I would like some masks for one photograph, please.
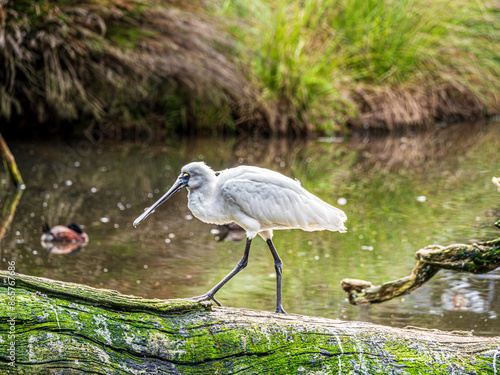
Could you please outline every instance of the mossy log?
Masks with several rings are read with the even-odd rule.
[[[35,277],[15,274],[13,264],[10,271],[0,271],[0,373],[5,374],[294,374],[493,374],[500,373],[500,338],[473,337],[472,335],[411,328],[401,329],[360,322],[352,322],[294,315],[285,315],[242,309],[213,307],[209,302],[199,303],[187,300],[149,300],[112,291]]]
[[[348,295],[349,300],[351,304],[358,305],[383,302],[409,293],[418,288],[433,277],[441,269],[449,269],[462,272],[479,273],[485,273],[500,267],[500,238],[494,240],[467,245],[463,244],[453,244],[446,247],[438,245],[431,245],[416,251],[417,264],[412,271],[411,275],[375,286],[369,281],[354,279],[342,279],[341,286]]]

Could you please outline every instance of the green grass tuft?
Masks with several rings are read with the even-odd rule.
[[[480,0],[400,0],[216,0],[210,1],[82,0],[48,1],[7,0],[0,7],[0,116],[6,122],[33,122],[51,127],[54,123],[83,124],[121,123],[124,128],[136,126],[183,132],[256,132],[303,135],[313,132],[329,133],[346,130],[348,125],[387,129],[431,124],[437,120],[464,119],[500,113],[500,26],[498,5]]]
[[[354,0],[339,0],[301,1],[281,0],[277,2],[256,0],[251,2],[224,1],[222,9],[227,14],[248,17],[250,31],[242,41],[242,60],[251,66],[254,81],[260,88],[264,101],[273,101],[288,114],[288,119],[302,127],[330,132],[339,128],[331,125],[341,123],[357,117],[371,125],[382,122],[384,127],[391,126],[426,123],[437,118],[479,116],[485,107],[497,112],[500,106],[497,90],[500,85],[499,46],[500,31],[497,11],[492,4],[468,0],[451,3],[443,0],[426,1]],[[436,98],[440,103],[429,109]],[[362,115],[369,111],[371,119]],[[254,47],[249,54],[247,45]]]

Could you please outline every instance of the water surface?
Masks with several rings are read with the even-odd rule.
[[[411,294],[385,303],[368,306],[350,306],[339,284],[342,278],[361,278],[377,284],[409,275],[415,264],[414,255],[419,248],[432,244],[466,243],[499,237],[500,231],[492,225],[500,215],[500,194],[490,180],[499,174],[500,127],[498,123],[487,126],[463,124],[413,134],[386,136],[359,135],[344,139],[331,138],[305,141],[219,138],[176,139],[162,144],[133,144],[111,145],[85,139],[77,142],[9,142],[27,186],[11,224],[0,244],[2,269],[6,269],[8,260],[16,260],[16,272],[101,287],[150,298],[181,298],[203,294],[231,270],[242,256],[245,241],[218,241],[212,225],[205,224],[190,216],[185,190],[165,204],[134,230],[131,223],[173,183],[183,165],[194,160],[203,160],[216,170],[243,164],[266,167],[300,180],[304,188],[346,211],[348,232],[344,234],[329,232],[275,231],[274,242],[284,264],[283,278],[284,308],[290,313],[372,322],[400,327],[410,325],[448,330],[472,330],[479,335],[500,335],[500,270],[478,275],[441,270],[432,280]],[[258,238],[252,244],[248,267],[233,279],[216,295],[225,306],[275,310],[275,280],[273,259],[264,242]],[[40,245],[41,224],[68,224],[71,220],[83,225],[91,242],[84,248],[64,254],[46,250]],[[6,174],[0,171],[0,203],[2,210],[9,202],[11,189]]]

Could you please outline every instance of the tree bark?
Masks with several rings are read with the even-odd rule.
[[[0,271],[0,373],[5,374],[234,374],[429,374],[500,374],[500,338],[475,337],[471,335],[411,328],[401,329],[360,322],[352,322],[305,316],[277,314],[251,310],[213,307],[210,302],[198,303],[187,300],[149,300],[112,291],[35,277],[15,274],[12,265],[9,271]],[[15,347],[15,361],[11,356],[12,339]]]
[[[370,281],[354,279],[342,279],[341,286],[348,295],[350,303],[354,305],[359,305],[383,302],[409,293],[418,288],[433,277],[441,269],[449,269],[462,272],[479,273],[485,273],[500,267],[500,238],[494,240],[467,245],[463,244],[455,244],[445,247],[438,245],[431,245],[421,249],[416,252],[417,263],[410,275],[375,287]]]

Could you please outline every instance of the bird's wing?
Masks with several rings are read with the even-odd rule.
[[[231,178],[221,185],[221,192],[228,203],[235,206],[248,216],[258,221],[263,229],[294,228],[300,228],[307,231],[320,230],[326,229],[336,231],[346,231],[343,223],[346,219],[345,214],[340,210],[328,204],[305,190],[296,182],[278,173],[264,176],[248,173],[237,178]]]

